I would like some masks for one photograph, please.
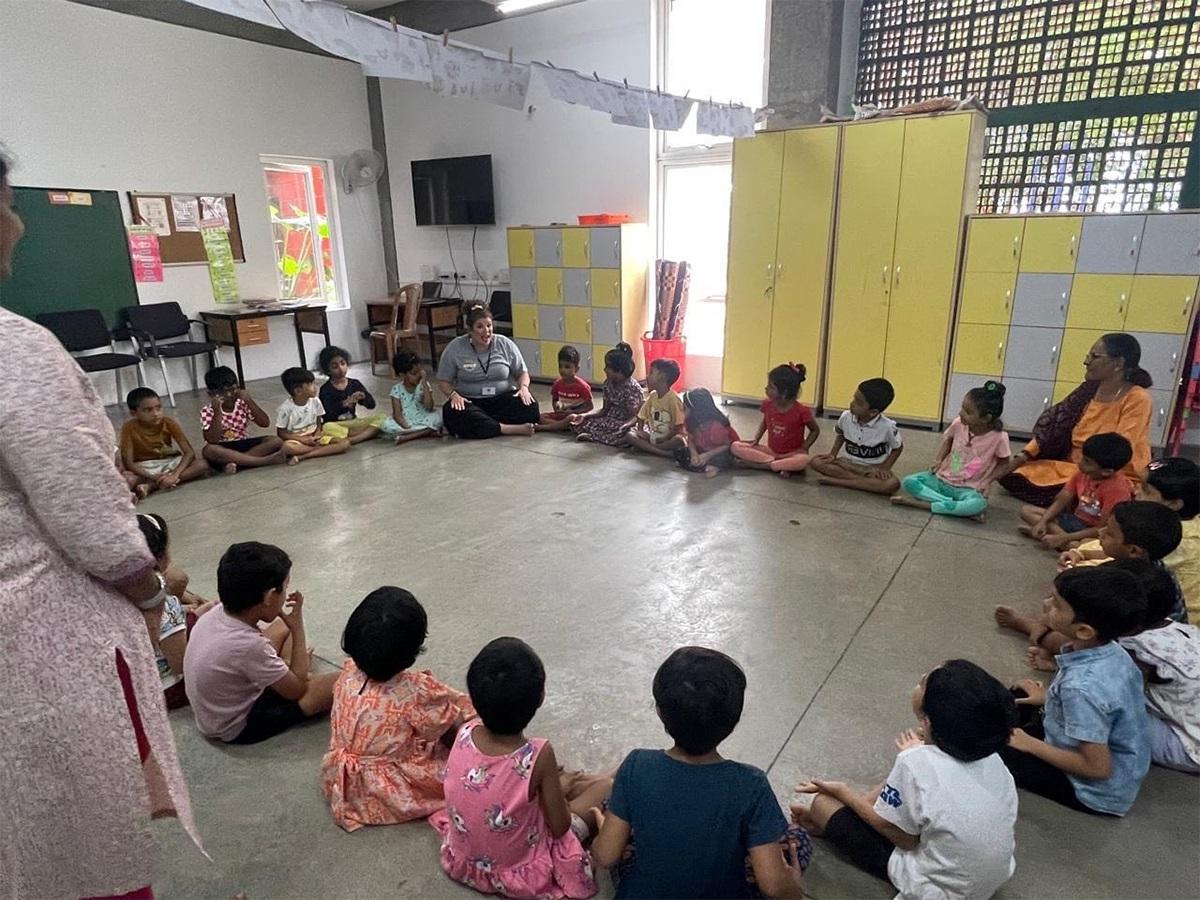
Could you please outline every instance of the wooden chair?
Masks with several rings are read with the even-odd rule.
[[[392,296],[392,308],[390,322],[386,327],[370,331],[370,340],[381,339],[385,342],[388,366],[396,354],[400,341],[415,338],[417,334],[417,321],[422,295],[422,283],[410,283],[398,289]],[[372,354],[372,374],[376,374],[377,362]]]

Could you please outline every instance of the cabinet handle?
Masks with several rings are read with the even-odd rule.
[[[1136,234],[1132,236],[1131,242],[1130,255],[1136,255],[1137,251],[1137,246],[1140,236]]]
[[[1060,311],[1065,313],[1066,309],[1067,299],[1068,295],[1065,291],[1061,293]]]
[[[766,269],[768,277],[772,276],[774,272],[774,263],[767,263]]]
[[[901,280],[901,266],[897,265],[895,271],[894,284],[899,287]]]
[[[564,320],[561,316],[558,320],[558,330],[560,335],[565,335]]]
[[[1014,257],[1019,256],[1019,248],[1020,236],[1014,236],[1013,241],[1013,245],[1012,250]]]
[[[614,334],[618,341],[621,337],[620,322],[618,320],[613,322],[614,330]]]
[[[619,281],[613,281],[612,286],[612,293],[614,298],[619,298],[620,295],[619,290]]]
[[[882,269],[881,274],[881,284],[886,285],[889,266],[885,265]]]
[[[585,256],[586,257],[590,256],[590,245],[586,240],[582,246],[583,251]]]
[[[560,279],[556,284],[556,294],[559,298],[563,298],[563,285]]]
[[[1125,305],[1127,297],[1126,293],[1122,292],[1119,298],[1118,308],[1118,312],[1123,314],[1125,309]]]
[[[783,264],[778,264],[776,267],[776,275],[777,279],[782,277],[784,269]]]
[[[1192,299],[1190,295],[1189,296],[1185,296],[1182,307],[1181,311],[1181,315],[1186,316],[1189,307]]]
[[[1057,360],[1059,348],[1058,345],[1054,345],[1051,350],[1050,359],[1051,364],[1054,364]]]
[[[1049,407],[1051,398],[1048,396],[1044,396],[1043,401],[1043,411]]]
[[[1172,354],[1171,361],[1171,365],[1168,371],[1170,374],[1174,375],[1176,371],[1177,366],[1179,359],[1179,352],[1177,351]]]
[[[562,256],[561,247],[561,240],[556,241],[556,248],[555,255],[557,260],[561,261]]]
[[[1157,425],[1160,426],[1164,423],[1166,416],[1165,407],[1160,407],[1158,413]]]
[[[1012,293],[1011,289],[1005,292],[1004,308],[1006,313],[1009,312]]]
[[[585,319],[585,333],[590,336],[592,333],[592,325],[590,317]]]
[[[1076,250],[1075,246],[1077,241],[1077,236],[1073,234],[1070,237],[1069,255],[1074,257]]]
[[[997,360],[1001,359],[1003,355],[1004,342],[998,342],[997,349]]]

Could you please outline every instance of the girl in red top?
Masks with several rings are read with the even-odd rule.
[[[688,471],[703,472],[706,477],[714,477],[720,470],[732,466],[733,458],[730,450],[732,443],[740,440],[738,433],[731,426],[729,420],[717,407],[710,392],[704,388],[695,388],[684,393],[682,398],[685,409],[685,446],[675,451],[676,462]]]
[[[732,454],[745,466],[773,471],[785,477],[805,469],[809,461],[809,450],[819,437],[820,430],[810,410],[798,401],[801,386],[806,378],[806,367],[802,364],[787,363],[776,367],[769,372],[766,396],[761,406],[763,419],[752,442],[735,441],[731,448]],[[767,447],[760,445],[763,435],[767,435]]]

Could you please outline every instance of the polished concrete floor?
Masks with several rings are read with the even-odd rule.
[[[841,778],[864,787],[886,774],[894,757],[893,735],[912,724],[908,694],[921,674],[947,657],[971,658],[1005,680],[1026,676],[1019,639],[998,631],[990,616],[997,601],[1035,606],[1053,576],[1053,559],[1015,534],[1013,499],[997,498],[985,525],[891,507],[885,500],[761,473],[737,472],[706,481],[653,459],[542,435],[477,443],[430,439],[399,448],[384,442],[361,445],[343,457],[208,479],[144,503],[171,523],[173,556],[190,572],[195,590],[213,595],[217,560],[229,542],[256,539],[281,545],[294,558],[293,585],[305,593],[309,636],[326,665],[338,664],[341,628],[357,601],[381,583],[407,586],[425,603],[432,625],[422,665],[461,688],[470,657],[489,639],[504,634],[522,636],[542,655],[548,671],[547,700],[529,732],[550,738],[565,765],[594,769],[615,766],[630,748],[667,746],[649,694],[653,671],[673,648],[687,643],[717,647],[742,662],[750,682],[743,720],[722,751],[765,769],[785,805],[796,782],[812,776]],[[171,715],[209,862],[168,821],[154,824],[161,847],[160,897],[353,898],[467,896],[439,871],[435,833],[423,823],[344,833],[332,823],[316,774],[328,737],[328,723],[314,722],[256,747],[218,747],[199,737],[186,708]],[[1000,897],[1194,897],[1200,880],[1200,779],[1155,768],[1130,816],[1116,821],[1077,814],[1031,795],[1021,794],[1016,874]],[[814,898],[889,898],[894,891],[840,862],[819,843],[806,886]],[[938,440],[928,432],[908,430],[899,473],[926,467]],[[176,414],[197,441],[200,394],[184,394]],[[251,389],[269,411],[285,397],[277,382],[259,382]],[[743,434],[753,433],[758,412],[739,406],[730,415]],[[357,373],[385,399],[388,383]],[[834,430],[828,421],[819,449],[828,447]]]

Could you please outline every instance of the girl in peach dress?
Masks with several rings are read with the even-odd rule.
[[[468,696],[441,683],[426,671],[408,671],[422,650],[427,631],[427,613],[412,594],[398,587],[382,587],[369,594],[349,617],[341,646],[350,655],[334,688],[330,747],[322,762],[321,783],[336,823],[349,832],[367,825],[386,825],[423,818],[443,807],[442,774],[457,727],[475,714]]]

